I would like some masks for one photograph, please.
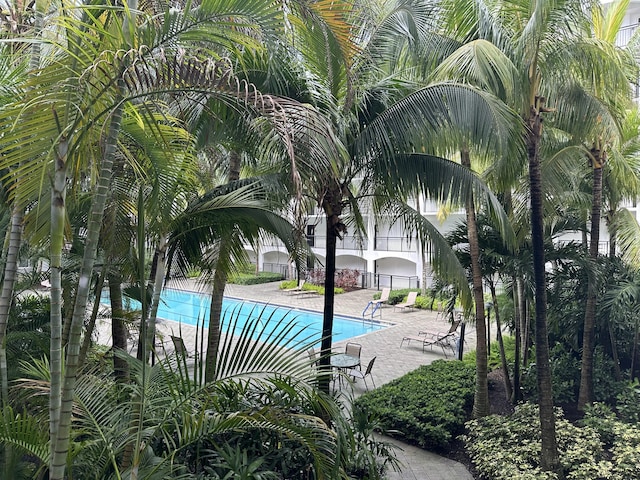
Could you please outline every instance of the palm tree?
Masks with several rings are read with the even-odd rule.
[[[603,189],[603,171],[612,145],[618,144],[617,138],[609,138],[605,129],[598,129],[590,150],[590,164],[593,169],[592,202],[590,223],[591,227],[589,250],[593,262],[597,260],[599,247]],[[628,6],[628,0],[621,0],[609,6],[605,16],[599,6],[592,7],[594,30],[594,40],[599,41],[603,48],[608,48],[610,57],[618,60],[620,74],[610,73],[612,78],[624,77],[625,69],[632,72],[636,67],[633,56],[624,57],[623,52],[615,46],[616,38]],[[584,320],[580,389],[577,408],[582,409],[593,400],[593,362],[595,335],[595,322],[597,299],[596,285],[590,282],[588,289]],[[594,94],[601,99],[612,110],[615,117],[622,118],[621,109],[627,107],[630,99],[630,89],[626,83],[608,82],[606,88],[598,84],[594,85]],[[611,67],[617,66],[614,62],[610,62]]]
[[[308,186],[308,194],[322,209],[326,218],[325,293],[321,365],[327,369],[331,350],[336,242],[347,230],[349,221],[355,230],[362,228],[358,199],[370,198],[373,212],[384,212],[392,218],[400,218],[424,240],[432,243],[436,270],[452,277],[454,270],[468,302],[468,287],[454,256],[436,229],[402,200],[423,195],[444,201],[468,199],[473,188],[479,197],[487,196],[487,190],[471,172],[435,153],[447,151],[441,139],[451,140],[456,134],[461,135],[473,146],[499,150],[519,122],[495,98],[476,89],[451,83],[439,83],[422,88],[399,66],[407,65],[411,45],[426,41],[423,30],[413,31],[406,37],[394,33],[406,31],[407,21],[420,25],[428,16],[429,6],[400,6],[387,2],[367,10],[356,10],[343,16],[359,28],[350,28],[346,47],[340,48],[344,35],[326,29],[298,30],[296,44],[305,46],[301,53],[311,86],[304,90],[313,92],[315,105],[332,123],[340,153],[329,170],[311,164],[302,174]],[[456,142],[448,142],[449,152]],[[494,198],[493,207],[500,208]]]
[[[3,124],[20,123],[20,129],[8,131],[2,140],[3,166],[13,168],[21,186],[17,191],[26,196],[46,191],[39,180],[47,177],[42,173],[53,164],[51,195],[52,338],[51,349],[52,380],[51,401],[51,478],[62,478],[68,445],[72,401],[78,368],[80,341],[101,224],[124,114],[136,110],[142,119],[157,106],[143,101],[157,92],[195,90],[208,93],[219,100],[247,112],[248,117],[262,116],[270,125],[307,120],[295,113],[306,108],[287,101],[288,115],[284,115],[285,107],[274,97],[264,97],[254,89],[235,78],[227,61],[215,62],[185,55],[176,42],[183,37],[190,43],[189,33],[197,30],[205,41],[216,39],[227,45],[223,31],[235,42],[244,41],[255,47],[254,39],[242,34],[243,26],[261,25],[264,31],[275,31],[283,25],[276,5],[255,1],[229,2],[205,2],[196,9],[184,11],[169,10],[161,24],[149,21],[135,29],[137,9],[107,9],[106,14],[79,19],[72,15],[58,19],[60,24],[69,35],[58,50],[53,44],[50,52],[56,53],[35,80],[37,87],[1,113]],[[62,331],[60,267],[64,243],[67,175],[85,172],[87,159],[99,159],[95,193],[87,226],[84,255],[70,323],[63,386],[62,381]],[[275,137],[287,140],[288,127],[276,129]],[[112,35],[111,25],[118,25],[119,35]],[[228,21],[228,12],[233,12],[233,22]],[[71,57],[64,52],[75,52]]]
[[[618,72],[606,51],[584,40],[583,31],[588,23],[581,2],[570,0],[557,2],[538,0],[525,4],[510,1],[490,2],[452,2],[454,17],[460,20],[459,24],[467,26],[458,34],[489,40],[502,52],[502,61],[492,57],[491,65],[509,65],[508,71],[515,71],[514,96],[506,100],[519,111],[527,127],[527,133],[524,138],[529,169],[529,194],[535,287],[535,310],[536,360],[542,439],[541,464],[544,470],[559,471],[549,361],[546,314],[546,289],[544,249],[543,198],[541,163],[541,147],[544,143],[543,118],[554,111],[556,124],[582,139],[577,127],[591,128],[592,122],[582,123],[585,118],[582,113],[586,108],[596,112],[597,103],[588,94],[591,84],[586,85],[579,72],[590,72],[597,83],[607,78],[618,86],[624,79],[607,75]]]

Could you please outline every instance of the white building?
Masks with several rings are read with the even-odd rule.
[[[414,288],[422,285],[423,280],[430,284],[431,277],[428,264],[424,263],[419,243],[415,237],[407,237],[401,225],[389,225],[376,220],[370,215],[364,215],[367,222],[367,234],[362,246],[351,231],[337,246],[336,269],[357,269],[362,276],[361,285],[368,288],[380,288],[388,286],[395,288]],[[261,270],[279,272],[288,277],[293,276],[287,252],[279,242],[274,241],[271,245],[261,245],[258,254],[251,253],[253,261],[258,263]],[[320,264],[324,265],[324,259],[326,240],[326,225],[323,213],[319,211],[314,215],[310,216],[307,225],[307,238]],[[444,221],[439,220],[439,206],[432,202],[420,202],[421,213],[444,234],[465,218],[463,211],[449,213]],[[618,44],[623,46],[628,44],[634,32],[640,24],[640,0],[631,2],[618,37]],[[601,253],[608,252],[608,232],[603,220],[601,227]],[[635,216],[640,223],[640,210],[637,206],[637,202],[633,201],[625,205]],[[574,234],[563,234],[561,241],[581,241],[583,235],[578,232]],[[634,85],[635,99],[640,98],[640,86]],[[604,5],[610,4],[614,0],[603,0]]]

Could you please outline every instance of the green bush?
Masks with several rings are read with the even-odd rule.
[[[515,362],[515,337],[503,335],[503,342],[505,350],[505,354],[508,365],[512,367]],[[491,353],[488,359],[488,366],[490,371],[500,368],[502,366],[501,362],[499,345],[497,341],[493,341],[491,344]],[[472,350],[464,355],[462,361],[466,364],[473,366],[476,366],[476,351]]]
[[[634,382],[626,384],[618,394],[616,398],[616,410],[621,420],[628,423],[640,423],[640,384],[636,379]]]
[[[321,295],[324,295],[325,291],[324,286],[314,285],[306,281],[301,290],[310,291],[315,291]],[[279,289],[286,289],[295,288],[298,284],[298,280],[286,280],[280,283]],[[340,294],[344,293],[344,289],[338,287],[334,287],[334,294]]]
[[[277,273],[269,272],[260,272],[256,275],[255,273],[240,273],[230,276],[228,282],[234,284],[246,285],[250,285],[274,282],[282,280],[282,275]]]
[[[373,391],[367,393],[356,400],[355,405],[369,412],[377,418],[382,428],[391,434],[402,436],[404,440],[429,448],[446,448],[457,434],[462,432],[464,423],[472,406],[475,386],[475,369],[458,361],[437,360],[431,364],[419,368]]]
[[[550,350],[550,361],[552,373],[552,382],[554,401],[557,405],[576,403],[580,385],[580,373],[581,367],[579,354],[568,350],[562,344],[558,344]],[[624,382],[617,381],[615,378],[613,361],[602,353],[602,347],[597,347],[594,354],[594,397],[595,401],[605,402],[610,405],[614,405],[616,397],[624,388]],[[528,369],[523,372],[522,387],[528,398],[533,401],[537,401],[537,382],[536,378],[537,372],[535,363],[530,363]]]
[[[577,426],[564,419],[560,408],[556,410],[556,435],[561,465],[568,480],[624,480],[640,478],[640,434],[634,427],[615,420],[605,409],[597,407],[588,411],[582,426]],[[467,422],[467,434],[461,437],[471,458],[482,478],[490,478],[494,480],[529,479],[557,479],[556,474],[542,471],[538,462],[541,446],[538,407],[532,404],[523,404],[516,407],[515,413],[508,417],[492,416]],[[611,448],[608,452],[603,446],[611,441]]]

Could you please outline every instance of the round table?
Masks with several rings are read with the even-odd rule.
[[[345,353],[338,353],[340,354],[335,354],[330,357],[330,362],[331,366],[337,369],[341,372],[338,376],[339,385],[342,385],[343,379],[343,374],[347,374],[350,370],[360,365],[360,358],[355,356],[349,355]],[[335,376],[334,379],[335,382]]]
[[[358,357],[346,354],[347,353],[342,353],[338,354],[331,355],[330,362],[331,366],[343,370],[353,368],[360,364],[360,360]]]

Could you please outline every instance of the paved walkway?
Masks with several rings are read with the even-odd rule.
[[[381,321],[391,324],[388,328],[356,337],[356,341],[362,345],[362,365],[365,366],[373,356],[377,357],[372,373],[376,386],[380,386],[413,370],[420,366],[445,357],[440,349],[422,352],[421,344],[413,344],[400,348],[401,339],[407,335],[415,335],[419,330],[438,331],[448,330],[449,325],[437,317],[436,313],[419,310],[395,310],[390,306],[382,308]],[[394,480],[470,480],[474,479],[462,464],[421,449],[388,438],[402,449],[396,452],[403,465],[403,472],[389,472],[387,479]],[[269,283],[247,286],[237,285],[228,285],[225,291],[226,296],[281,305],[297,309],[313,310],[319,312],[323,310],[324,297],[313,295],[289,295],[278,290],[279,283]],[[368,302],[373,299],[374,290],[361,290],[335,296],[334,313],[362,319],[362,312]],[[189,326],[181,325],[182,335],[188,350],[194,349],[195,327],[191,335]],[[475,346],[475,331],[467,326],[465,341],[466,349]],[[175,287],[197,291],[204,290],[194,282],[182,281]],[[159,327],[166,332],[177,331],[177,327],[171,322],[162,322]],[[358,396],[365,391],[364,382],[357,382],[354,386],[354,395]],[[346,341],[335,342],[335,351],[342,350]],[[109,338],[99,338],[101,342],[109,341]],[[451,352],[447,352],[448,357],[452,358]]]

